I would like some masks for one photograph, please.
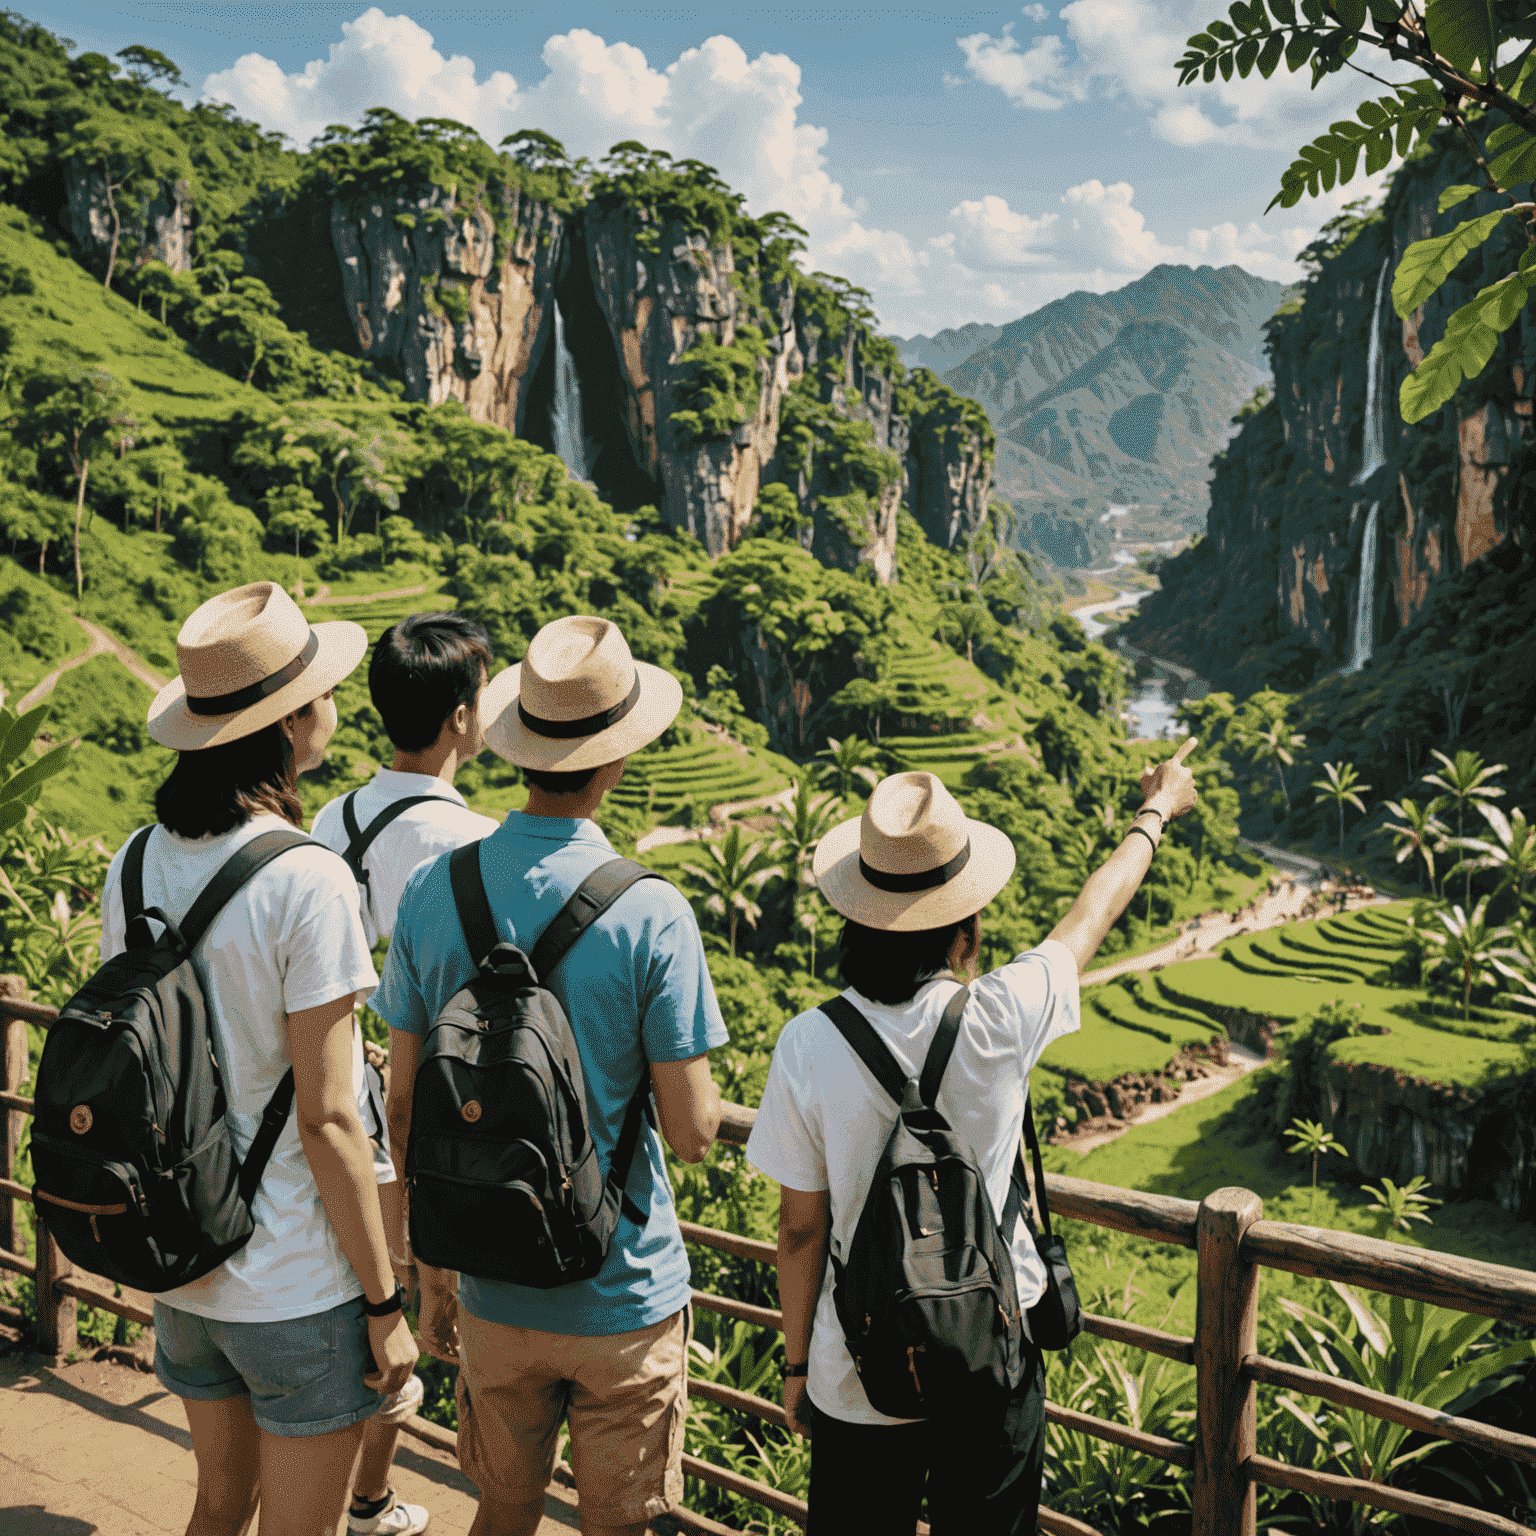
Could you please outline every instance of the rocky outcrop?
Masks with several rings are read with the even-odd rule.
[[[739,541],[749,521],[763,475],[777,448],[780,400],[801,367],[792,318],[793,295],[789,282],[768,288],[763,313],[750,317],[761,334],[767,357],[756,360],[755,376],[738,394],[740,421],[729,437],[697,437],[674,422],[675,413],[694,406],[687,356],[706,334],[725,349],[737,341],[737,327],[748,322],[734,278],[733,252],[728,242],[715,246],[672,222],[658,229],[633,208],[588,209],[584,219],[585,254],[592,289],[611,338],[624,399],[624,427],[636,465],[659,487],[661,509],[669,524],[698,538],[717,556]]]
[[[952,548],[956,541],[980,525],[985,518],[992,482],[992,463],[988,442],[979,431],[954,430],[955,424],[926,417],[914,426],[905,457],[909,504],[913,515],[931,540],[945,548]]]
[[[188,187],[183,182],[163,183],[152,196],[138,200],[120,190],[109,199],[106,181],[100,174],[73,163],[66,183],[67,217],[74,243],[86,265],[100,272],[105,269],[111,250],[114,226],[112,204],[116,200],[120,232],[117,261],[120,268],[125,262],[135,266],[158,259],[176,273],[190,271],[192,260],[193,205]]]
[[[1266,326],[1275,392],[1262,409],[1245,413],[1240,432],[1216,462],[1207,537],[1217,546],[1164,567],[1163,589],[1126,628],[1135,643],[1186,662],[1221,686],[1240,686],[1233,671],[1248,648],[1287,644],[1314,657],[1297,682],[1346,662],[1358,610],[1372,652],[1423,615],[1435,582],[1455,578],[1513,537],[1527,513],[1520,500],[1532,446],[1532,396],[1536,391],[1536,314],[1527,311],[1504,336],[1487,367],[1431,419],[1406,427],[1397,408],[1400,383],[1441,336],[1448,316],[1513,263],[1518,229],[1499,233],[1420,309],[1401,322],[1391,310],[1390,279],[1409,244],[1494,207],[1487,193],[1438,214],[1438,196],[1449,184],[1477,180],[1464,146],[1446,136],[1434,155],[1413,160],[1397,174],[1381,211],[1324,260],[1299,297]],[[1361,572],[1371,506],[1379,506],[1374,566]]]
[[[460,400],[473,418],[526,436],[532,380],[551,347],[555,277],[564,252],[565,221],[559,212],[512,189],[507,206],[492,210],[479,203],[459,204],[451,193],[437,189],[413,198],[332,207],[332,239],[342,271],[345,300],[362,355],[398,368],[411,398],[432,404]]]

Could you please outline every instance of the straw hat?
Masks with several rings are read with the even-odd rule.
[[[161,690],[149,708],[148,731],[159,744],[179,750],[200,750],[249,736],[323,695],[355,669],[367,649],[366,631],[348,620],[309,625],[293,599],[275,582],[258,582],[225,592],[200,605],[184,623],[176,640],[180,676]]]
[[[634,661],[621,631],[610,621],[595,617],[571,616],[550,622],[535,635],[522,662],[503,670],[487,685],[481,707],[487,744],[501,757],[524,768],[560,772],[584,771],[607,764],[634,752],[659,736],[680,712],[683,694],[679,681],[660,667]]]
[[[822,837],[813,856],[813,873],[820,891],[839,913],[866,927],[892,931],[926,930],[958,922],[983,909],[1011,879],[1017,857],[1008,836],[990,825],[968,818],[935,774],[917,771],[896,774],[877,783],[861,816],[842,823]]]

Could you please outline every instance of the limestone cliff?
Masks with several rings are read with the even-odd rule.
[[[1510,539],[1527,513],[1521,502],[1522,468],[1530,457],[1532,396],[1536,391],[1536,317],[1527,310],[1484,370],[1431,419],[1405,427],[1397,406],[1399,383],[1441,333],[1448,316],[1510,262],[1498,236],[1407,322],[1397,319],[1390,302],[1390,278],[1409,243],[1486,210],[1486,193],[1440,216],[1436,200],[1446,185],[1476,179],[1464,148],[1447,139],[1437,154],[1411,161],[1398,172],[1382,208],[1325,253],[1299,298],[1266,326],[1274,386],[1269,402],[1245,413],[1240,432],[1216,461],[1206,541],[1164,570],[1164,589],[1126,631],[1137,644],[1187,662],[1222,686],[1230,685],[1245,654],[1281,645],[1309,658],[1289,685],[1372,653],[1421,616],[1435,581],[1456,576]]]
[[[452,399],[463,403],[471,416],[522,436],[527,425],[530,383],[548,351],[553,331],[552,306],[556,271],[564,253],[564,218],[556,211],[511,189],[506,207],[493,211],[480,204],[462,205],[450,193],[435,189],[416,198],[333,205],[332,239],[342,271],[345,300],[362,355],[397,367],[412,398],[436,404]]]
[[[106,182],[100,174],[71,162],[66,183],[66,213],[71,236],[84,264],[99,272],[104,271],[111,251],[114,229],[113,201],[119,226],[118,269],[154,260],[164,262],[173,272],[187,272],[192,263],[193,206],[189,190],[183,182],[163,183],[152,196],[140,199],[121,191],[109,198]]]

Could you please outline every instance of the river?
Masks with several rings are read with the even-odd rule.
[[[1151,675],[1144,679],[1125,703],[1133,736],[1147,738],[1170,738],[1177,734],[1176,716],[1180,701],[1189,696],[1202,696],[1207,690],[1203,680],[1193,677],[1185,678],[1157,663],[1156,658],[1148,658],[1153,668]],[[1097,618],[1100,614],[1135,606],[1148,594],[1144,590],[1121,594],[1112,600],[1076,609],[1074,613],[1090,639],[1100,640],[1111,627]]]

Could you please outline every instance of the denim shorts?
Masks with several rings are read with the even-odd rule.
[[[197,1401],[216,1401],[248,1393],[257,1427],[277,1437],[317,1436],[348,1427],[374,1415],[385,1399],[363,1383],[369,1357],[367,1321],[361,1296],[323,1312],[299,1318],[269,1322],[222,1322],[154,1302],[155,1372],[162,1385],[177,1396]]]

